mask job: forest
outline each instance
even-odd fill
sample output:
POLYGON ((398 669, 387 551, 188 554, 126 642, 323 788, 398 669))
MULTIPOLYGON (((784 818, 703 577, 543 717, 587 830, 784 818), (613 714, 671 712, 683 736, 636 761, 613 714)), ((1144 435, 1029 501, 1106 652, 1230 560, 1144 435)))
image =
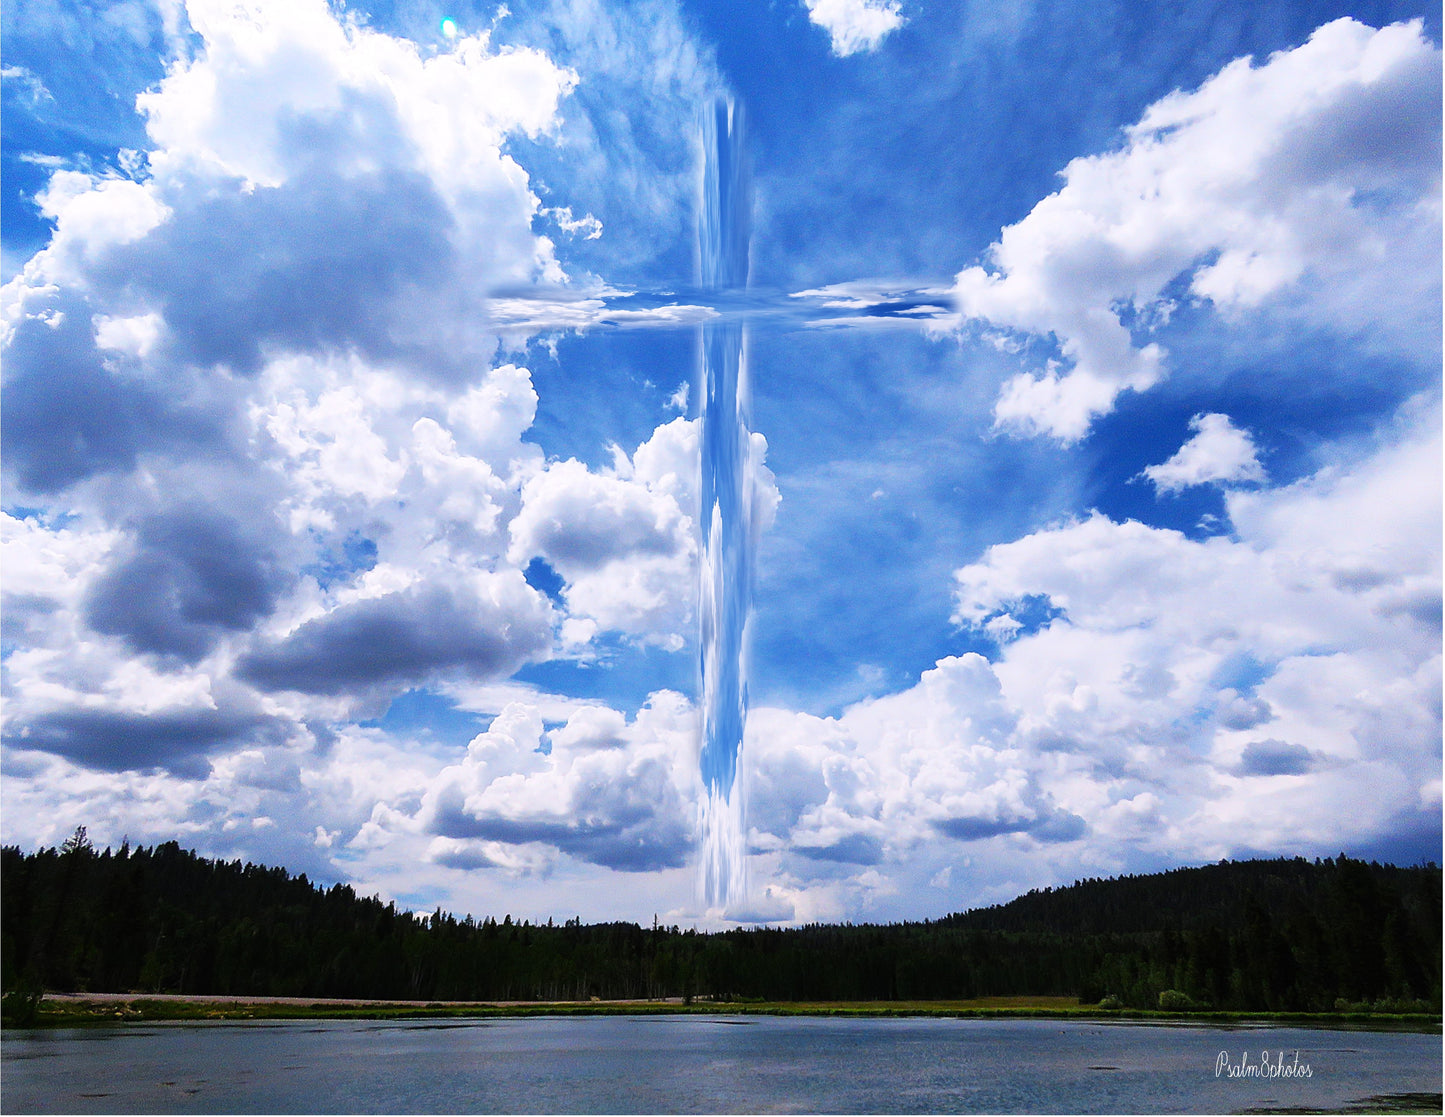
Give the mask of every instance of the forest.
POLYGON ((1437 865, 1402 867, 1340 857, 1235 861, 1034 891, 1005 904, 920 922, 764 927, 713 932, 626 923, 537 923, 448 913, 414 914, 340 884, 325 889, 282 868, 204 858, 173 843, 95 850, 81 829, 59 848, 0 850, 0 985, 4 989, 477 1001, 663 998, 788 1001, 908 1001, 1011 995, 1072 996, 1086 1004, 1179 1010, 1439 1012, 1441 1005, 1441 871, 1437 865))

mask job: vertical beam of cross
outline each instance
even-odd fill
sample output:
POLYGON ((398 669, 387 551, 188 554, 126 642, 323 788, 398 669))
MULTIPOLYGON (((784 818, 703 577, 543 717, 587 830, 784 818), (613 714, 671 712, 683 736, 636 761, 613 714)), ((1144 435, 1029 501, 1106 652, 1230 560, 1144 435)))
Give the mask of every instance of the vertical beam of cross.
MULTIPOLYGON (((751 603, 753 544, 751 517, 753 469, 751 464, 745 326, 736 315, 726 314, 701 327, 702 430, 700 502, 701 561, 700 630, 703 705, 700 767, 706 798, 704 806, 701 886, 708 907, 725 909, 742 901, 746 891, 742 782, 739 767, 747 709, 747 632, 751 603)), ((721 98, 705 110, 703 122, 704 167, 699 237, 700 280, 704 289, 723 300, 747 287, 751 229, 751 185, 743 144, 741 106, 721 98)))

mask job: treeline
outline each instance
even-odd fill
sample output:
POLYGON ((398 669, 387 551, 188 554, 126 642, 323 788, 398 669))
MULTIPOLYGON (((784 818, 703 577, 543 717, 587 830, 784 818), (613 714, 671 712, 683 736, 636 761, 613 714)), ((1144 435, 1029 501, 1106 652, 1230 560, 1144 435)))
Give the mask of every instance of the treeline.
POLYGON ((155 847, 96 851, 79 832, 60 849, 0 850, 0 984, 5 988, 439 1000, 568 1000, 670 997, 791 1001, 952 999, 994 995, 1064 995, 1131 1006, 1243 1010, 1314 1011, 1345 1007, 1438 1011, 1441 1003, 1441 871, 1435 866, 1403 868, 1348 859, 1245 861, 1114 880, 1091 880, 935 921, 882 925, 822 925, 709 933, 622 923, 592 925, 461 919, 442 911, 419 917, 340 884, 325 890, 283 869, 205 859, 170 842, 155 847))

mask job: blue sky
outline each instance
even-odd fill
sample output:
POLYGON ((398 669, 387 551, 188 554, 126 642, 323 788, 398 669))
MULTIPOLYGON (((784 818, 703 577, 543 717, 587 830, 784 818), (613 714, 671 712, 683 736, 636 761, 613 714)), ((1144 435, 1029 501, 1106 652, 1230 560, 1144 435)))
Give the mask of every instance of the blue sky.
POLYGON ((697 899, 697 323, 710 312, 695 289, 699 107, 721 94, 746 106, 755 195, 749 363, 754 431, 765 440, 745 762, 752 898, 734 917, 776 920, 925 918, 1072 879, 1259 854, 1440 858, 1440 26, 1438 9, 1410 3, 927 3, 922 0, 472 4, 15 0, 3 10, 4 841, 54 845, 79 823, 101 842, 168 840, 353 883, 416 906, 520 915, 716 922, 697 899))

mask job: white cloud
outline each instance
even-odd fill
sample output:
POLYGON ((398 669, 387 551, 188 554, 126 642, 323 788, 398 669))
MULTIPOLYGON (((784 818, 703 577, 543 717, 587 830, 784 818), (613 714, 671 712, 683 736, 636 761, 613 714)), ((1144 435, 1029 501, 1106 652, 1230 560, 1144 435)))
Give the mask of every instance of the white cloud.
POLYGON ((1025 737, 1124 788, 1146 791, 1168 804, 1167 823, 1153 840, 1173 856, 1204 857, 1255 840, 1260 848, 1306 848, 1323 839, 1322 817, 1330 817, 1336 840, 1381 838, 1396 799, 1380 797, 1380 781, 1416 788, 1438 775, 1439 728, 1433 693, 1439 673, 1440 447, 1433 414, 1416 415, 1372 456, 1282 489, 1230 493, 1227 501, 1239 538, 1192 541, 1178 533, 1094 516, 991 548, 980 562, 957 571, 959 621, 974 626, 1018 610, 1029 597, 1045 598, 1063 614, 1042 628, 1014 635, 995 667, 1025 737), (1280 774, 1297 782, 1284 801, 1266 804, 1250 778, 1248 757, 1270 743, 1314 757, 1331 772, 1280 774), (1244 815, 1240 796, 1269 821, 1248 838, 1232 829, 1244 815), (1350 785, 1346 772, 1355 772, 1351 809, 1337 810, 1350 785))
MULTIPOLYGON (((951 907, 990 902, 1071 874, 1096 875, 1263 851, 1312 854, 1379 840, 1434 811, 1439 779, 1440 438, 1433 408, 1407 408, 1372 451, 1290 486, 1227 494, 1238 539, 1202 539, 1095 515, 996 546, 958 574, 958 619, 972 626, 1020 613, 994 664, 975 654, 943 659, 903 692, 854 704, 832 719, 772 708, 754 709, 744 753, 749 833, 760 888, 752 915, 780 921, 906 915, 924 887, 951 907), (1023 601, 1045 597, 1058 614, 1041 628, 1023 601)), ((363 885, 412 895, 421 879, 481 900, 507 888, 582 888, 592 911, 632 911, 607 884, 608 869, 677 882, 693 852, 700 796, 694 708, 681 696, 659 691, 637 714, 494 682, 453 687, 464 707, 498 714, 462 754, 373 730, 343 729, 324 753, 290 742, 241 741, 214 758, 204 778, 120 773, 101 786, 87 771, 12 743, 7 762, 31 774, 6 778, 6 809, 39 825, 38 805, 69 780, 57 832, 99 818, 98 832, 183 833, 214 849, 285 850, 282 830, 308 851, 295 865, 339 866, 363 885), (277 826, 242 834, 251 815, 275 818, 277 826)), ((609 480, 665 490, 689 455, 686 422, 662 429, 609 480)), ((102 669, 93 685, 164 702, 196 701, 156 690, 164 676, 120 678, 102 669)))
POLYGON ((234 4, 213 0, 189 0, 185 10, 192 27, 205 41, 201 55, 175 68, 157 90, 143 95, 139 102, 151 136, 166 160, 210 165, 259 185, 280 185, 309 157, 294 130, 297 120, 340 121, 373 103, 383 115, 369 123, 401 128, 401 135, 380 133, 339 153, 358 171, 380 156, 385 142, 401 139, 428 170, 458 202, 466 192, 491 192, 520 169, 496 150, 508 132, 535 136, 554 126, 558 103, 578 78, 535 49, 491 50, 488 32, 460 37, 448 51, 425 57, 415 44, 336 17, 322 0, 281 3, 271 0, 234 4))
POLYGON ((52 283, 85 284, 89 268, 116 246, 134 243, 153 231, 173 214, 157 191, 128 179, 97 177, 81 172, 61 169, 54 172, 46 186, 35 198, 41 213, 57 225, 47 249, 27 264, 24 274, 8 285, 10 298, 22 298, 26 286, 43 288, 52 283))
MULTIPOLYGON (((691 167, 670 138, 643 154, 605 96, 579 104, 588 80, 541 53, 462 34, 435 52, 336 17, 324 4, 192 3, 198 41, 142 101, 154 149, 122 179, 56 168, 39 199, 57 232, 5 294, 7 485, 38 513, 5 518, 5 780, 6 841, 55 843, 82 822, 102 841, 180 839, 210 853, 268 860, 414 901, 485 909, 586 895, 588 917, 627 917, 686 893, 699 803, 694 708, 668 691, 626 711, 506 679, 521 664, 565 655, 586 663, 609 634, 676 649, 694 630, 699 423, 677 417, 602 468, 547 459, 530 432, 540 401, 528 367, 497 361, 498 336, 569 325, 691 324, 716 312, 691 305, 609 310, 606 284, 564 274, 547 229, 565 234, 569 262, 630 235, 617 258, 651 259, 677 228, 691 167), (438 729, 387 714, 405 690, 436 708, 438 729), (522 577, 532 557, 546 558, 565 583, 553 601, 522 577), (602 182, 627 202, 561 192, 602 182), (556 174, 524 169, 531 141, 556 174), (498 285, 548 297, 489 301, 498 285)), ((1396 801, 1438 807, 1439 451, 1421 418, 1383 435, 1376 453, 1289 487, 1226 494, 1238 538, 1205 541, 1095 516, 997 546, 960 574, 959 618, 995 636, 1001 655, 946 657, 903 692, 851 706, 835 718, 757 709, 743 761, 753 789, 750 838, 772 882, 752 906, 760 919, 915 914, 909 892, 932 880, 952 903, 1004 897, 1068 871, 1220 855, 1247 839, 1273 849, 1380 836, 1396 801)), ((1342 22, 1297 51, 1157 104, 1120 153, 1071 164, 1063 190, 1005 233, 974 310, 1006 330, 1055 332, 1074 366, 1013 385, 1021 416, 1065 435, 1163 369, 1140 324, 1164 316, 1163 286, 1182 273, 1219 310, 1251 311, 1303 288, 1343 324, 1426 291, 1430 196, 1408 98, 1437 57, 1409 27, 1377 33, 1342 22), (1390 151, 1366 158, 1350 114, 1401 121, 1390 151), (1382 300, 1358 285, 1366 274, 1406 292, 1382 300), (1211 139, 1246 128, 1268 151, 1211 139)), ((673 98, 654 119, 684 127, 711 72, 665 9, 569 6, 558 34, 628 87, 673 98)), ((1150 474, 1158 485, 1263 480, 1244 431, 1204 414, 1187 446, 1150 474)), ((841 54, 874 48, 903 20, 899 5, 811 6, 841 54)), ((841 310, 931 314, 936 291, 872 282, 811 292, 841 310)), ((754 525, 766 525, 780 498, 753 436, 754 525)))
POLYGON ((1239 58, 1193 92, 1177 92, 1152 105, 1127 133, 1123 150, 1073 160, 1062 173, 1065 185, 1004 232, 989 253, 989 267, 968 267, 958 274, 953 295, 960 313, 1007 329, 1055 338, 1064 364, 1014 376, 1003 388, 994 410, 998 425, 1075 442, 1125 390, 1145 391, 1165 375, 1165 351, 1148 336, 1171 308, 1166 287, 1183 275, 1193 296, 1228 314, 1255 310, 1290 293, 1301 294, 1315 325, 1371 330, 1361 315, 1364 304, 1382 336, 1426 320, 1421 307, 1438 306, 1439 138, 1437 99, 1441 57, 1416 22, 1375 30, 1345 18, 1319 28, 1302 47, 1277 53, 1260 65, 1239 58), (1361 303, 1360 277, 1367 277, 1374 299, 1361 303))
POLYGON ((98 315, 94 320, 96 345, 101 349, 113 349, 143 360, 154 347, 161 334, 163 323, 157 314, 151 313, 127 318, 98 315))
MULTIPOLYGON (((179 839, 213 855, 234 853, 401 894, 439 886, 465 865, 564 875, 604 865, 670 878, 692 850, 696 718, 684 699, 661 693, 636 715, 503 680, 522 663, 565 650, 586 659, 590 640, 610 629, 674 648, 691 633, 697 424, 671 422, 607 470, 546 460, 528 434, 539 402, 528 368, 497 361, 490 290, 569 286, 540 216, 582 245, 602 232, 590 209, 534 182, 504 147, 519 137, 551 143, 578 77, 533 48, 494 49, 487 35, 460 36, 438 54, 339 17, 322 2, 223 4, 194 0, 187 12, 197 35, 141 103, 153 147, 125 179, 54 167, 38 201, 57 232, 5 291, 7 486, 14 497, 43 511, 5 519, 5 637, 22 643, 5 661, 5 840, 52 843, 83 822, 100 841, 179 839), (461 838, 426 830, 423 807, 453 755, 430 733, 360 727, 409 687, 444 707, 499 715, 463 768, 477 795, 461 838), (513 540, 535 542, 569 578, 566 612, 524 582, 513 540)), ((636 164, 635 200, 656 217, 691 180, 685 160, 657 179, 624 136, 606 165, 636 164)), ((706 81, 706 69, 649 9, 649 41, 677 73, 647 75, 676 93, 706 81)), ((614 312, 607 321, 689 323, 707 308, 614 312)), ((632 896, 667 896, 675 881, 602 897, 602 914, 627 915, 632 896)), ((569 157, 586 156, 586 128, 570 134, 569 157)))
POLYGON ((1192 540, 1179 533, 1093 515, 996 546, 957 575, 959 622, 992 629, 1003 648, 993 665, 976 654, 944 659, 902 693, 857 703, 833 719, 765 707, 752 711, 744 753, 751 848, 762 872, 801 920, 899 911, 889 893, 941 886, 961 906, 1009 897, 1048 879, 1128 871, 1263 852, 1321 854, 1388 839, 1402 827, 1426 828, 1439 776, 1440 439, 1435 411, 1411 406, 1373 452, 1288 487, 1227 494, 1240 537, 1192 540), (1054 619, 1039 626, 1039 599, 1053 606, 1054 619))
POLYGON ((311 490, 325 504, 338 498, 357 497, 373 503, 395 496, 409 464, 404 456, 390 457, 387 443, 374 428, 361 393, 353 384, 340 384, 322 393, 313 401, 300 391, 293 391, 290 402, 275 401, 255 413, 268 434, 292 461, 298 487, 311 490))
POLYGON ((535 416, 538 398, 527 370, 510 363, 488 371, 483 382, 473 387, 449 405, 447 415, 454 435, 458 435, 471 452, 490 461, 513 463, 520 457, 534 457, 535 451, 521 445, 522 436, 530 427, 535 416))
POLYGON ((591 572, 622 558, 650 555, 669 556, 685 551, 691 538, 690 522, 670 493, 654 493, 649 487, 616 477, 594 474, 578 461, 570 459, 550 465, 527 483, 522 492, 523 507, 511 526, 510 558, 521 565, 531 556, 541 555, 567 579, 591 572))
POLYGON ((1264 469, 1258 460, 1257 449, 1249 432, 1233 426, 1228 416, 1216 413, 1194 415, 1189 424, 1195 435, 1164 463, 1147 467, 1142 472, 1161 493, 1176 492, 1188 487, 1210 483, 1261 482, 1265 480, 1264 469))
MULTIPOLYGON (((677 651, 691 638, 696 605, 696 530, 692 511, 697 505, 700 421, 679 418, 660 426, 631 456, 614 446, 612 469, 596 474, 575 460, 552 463, 529 479, 521 492, 522 508, 510 524, 509 561, 524 567, 533 556, 542 558, 567 582, 563 592, 575 634, 591 635, 594 629, 577 627, 575 621, 596 625, 596 629, 622 632, 677 651)), ((765 466, 766 440, 752 435, 754 524, 760 532, 771 523, 780 498, 773 478, 765 466)))
POLYGON ((504 851, 532 849, 543 854, 540 864, 502 866, 515 869, 543 867, 561 855, 624 872, 640 872, 684 865, 696 841, 690 806, 697 794, 695 715, 687 700, 669 691, 654 693, 630 725, 619 712, 602 708, 582 708, 550 736, 550 751, 543 752, 543 723, 535 708, 519 703, 505 707, 488 730, 471 741, 464 760, 441 771, 427 791, 419 817, 425 831, 453 843, 433 848, 433 855, 452 859, 469 856, 478 864, 497 863, 504 851))
POLYGON ((692 517, 684 512, 672 492, 619 476, 594 474, 574 459, 553 464, 530 480, 522 491, 522 509, 511 524, 510 560, 524 566, 534 555, 545 559, 567 583, 564 593, 572 617, 593 620, 600 628, 651 636, 680 647, 692 612, 692 572, 696 548, 692 517))
POLYGON ((584 234, 586 239, 595 240, 602 236, 603 228, 601 223, 594 215, 586 214, 580 218, 574 218, 571 207, 554 207, 542 209, 539 212, 555 221, 562 231, 571 235, 584 234))
POLYGON ((24 67, 7 65, 0 67, 0 79, 18 84, 24 91, 26 98, 35 106, 46 101, 53 102, 54 98, 39 77, 24 67))
MULTIPOLYGON (((62 497, 67 513, 7 523, 7 628, 27 641, 7 665, 7 728, 27 755, 47 750, 104 768, 168 766, 193 778, 232 751, 327 735, 324 723, 376 714, 403 687, 486 688, 525 662, 551 656, 559 627, 571 654, 608 628, 671 646, 681 643, 693 591, 691 522, 677 502, 695 500, 696 436, 690 427, 664 428, 620 473, 553 463, 526 437, 539 402, 528 369, 509 363, 488 368, 498 340, 486 327, 486 294, 496 283, 565 285, 550 241, 531 229, 540 206, 526 172, 502 147, 516 136, 547 142, 578 76, 532 48, 493 49, 487 34, 460 37, 438 54, 336 15, 321 2, 193 3, 186 10, 199 39, 140 102, 154 148, 136 181, 56 169, 39 200, 58 230, 6 290, 6 467, 15 496, 62 497), (538 493, 564 475, 577 491, 619 498, 601 533, 649 514, 636 537, 610 538, 605 562, 561 559, 577 615, 559 615, 507 557, 512 538, 536 536, 553 555, 588 535, 589 523, 551 530, 524 515, 524 491, 565 504, 566 486, 538 493), (143 718, 159 718, 148 746, 143 718)), ((554 204, 551 215, 585 233, 597 223, 554 204)))
POLYGON ((876 50, 885 38, 904 23, 899 0, 804 0, 811 22, 828 32, 833 53, 840 57, 876 50))
POLYGON ((1006 834, 1038 833, 1047 841, 1063 836, 1048 829, 1057 816, 1013 738, 1016 715, 1008 709, 993 671, 982 657, 973 654, 942 660, 906 692, 859 703, 834 720, 765 709, 757 711, 749 726, 753 842, 763 848, 789 851, 786 863, 793 874, 804 874, 807 861, 869 865, 901 861, 950 837, 969 842, 1006 834))
POLYGON ((492 49, 488 33, 460 37, 448 51, 427 55, 417 45, 334 15, 323 0, 260 0, 240 5, 194 0, 185 9, 202 44, 137 101, 151 138, 147 173, 139 182, 60 169, 37 198, 44 213, 58 223, 50 245, 29 262, 6 303, 41 298, 47 285, 62 284, 101 303, 110 319, 159 315, 171 355, 252 373, 276 352, 352 348, 438 376, 460 377, 491 358, 497 332, 487 328, 487 293, 499 286, 566 282, 550 239, 532 231, 540 206, 527 174, 502 148, 511 137, 543 139, 560 125, 560 106, 579 78, 533 48, 492 49), (225 285, 203 283, 201 276, 226 273, 225 285))

